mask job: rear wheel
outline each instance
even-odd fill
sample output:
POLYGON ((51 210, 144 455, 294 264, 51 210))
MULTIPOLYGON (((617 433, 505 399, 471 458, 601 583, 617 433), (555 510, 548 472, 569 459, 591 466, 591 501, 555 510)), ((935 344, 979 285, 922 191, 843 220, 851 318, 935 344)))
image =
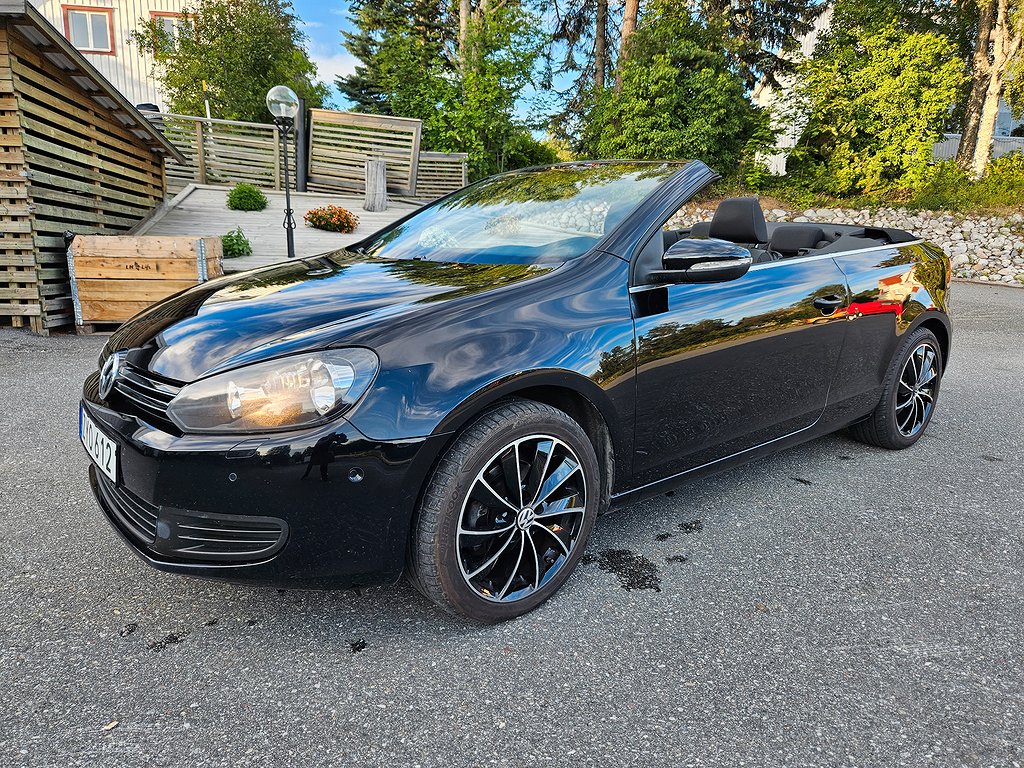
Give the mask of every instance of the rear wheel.
POLYGON ((408 573, 413 585, 443 609, 478 622, 491 623, 510 619, 528 612, 548 599, 563 585, 580 560, 596 517, 600 484, 597 457, 585 431, 564 412, 532 401, 514 400, 489 411, 466 428, 436 468, 423 497, 410 546, 408 573))
POLYGON ((943 367, 942 352, 938 340, 929 329, 919 328, 908 336, 895 355, 886 376, 883 394, 878 406, 867 419, 852 426, 849 431, 853 437, 862 442, 890 449, 904 449, 916 443, 928 426, 937 402, 943 367))

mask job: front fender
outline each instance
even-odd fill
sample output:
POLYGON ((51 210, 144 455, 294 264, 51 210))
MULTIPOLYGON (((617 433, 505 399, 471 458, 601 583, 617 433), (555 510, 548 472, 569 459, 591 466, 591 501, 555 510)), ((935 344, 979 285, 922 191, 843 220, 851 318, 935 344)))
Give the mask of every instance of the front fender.
POLYGON ((614 404, 605 392, 590 379, 573 371, 561 369, 542 369, 512 374, 501 378, 474 392, 448 413, 436 427, 434 434, 458 431, 471 419, 497 401, 537 388, 549 388, 567 391, 583 397, 598 410, 608 427, 614 443, 624 415, 617 412, 614 404))

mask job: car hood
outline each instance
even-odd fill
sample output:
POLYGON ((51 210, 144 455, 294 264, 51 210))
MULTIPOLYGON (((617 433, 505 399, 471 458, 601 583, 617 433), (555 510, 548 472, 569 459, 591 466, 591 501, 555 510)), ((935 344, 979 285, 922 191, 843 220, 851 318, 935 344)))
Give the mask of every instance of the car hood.
POLYGON ((158 303, 124 325, 112 336, 108 350, 128 349, 129 364, 176 382, 189 382, 217 372, 275 357, 345 343, 355 326, 363 330, 358 343, 367 343, 366 329, 408 322, 411 315, 418 315, 479 294, 537 278, 556 266, 498 265, 420 261, 388 261, 360 260, 347 252, 276 265, 211 281, 158 303))

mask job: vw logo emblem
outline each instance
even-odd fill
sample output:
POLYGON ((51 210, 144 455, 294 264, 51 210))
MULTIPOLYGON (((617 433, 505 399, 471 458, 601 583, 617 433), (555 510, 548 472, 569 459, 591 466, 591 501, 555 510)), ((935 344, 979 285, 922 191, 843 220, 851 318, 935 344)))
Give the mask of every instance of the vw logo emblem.
POLYGON ((101 369, 100 373, 98 391, 100 396, 104 401, 108 398, 112 390, 120 369, 121 364, 124 356, 124 352, 118 352, 109 356, 101 369))

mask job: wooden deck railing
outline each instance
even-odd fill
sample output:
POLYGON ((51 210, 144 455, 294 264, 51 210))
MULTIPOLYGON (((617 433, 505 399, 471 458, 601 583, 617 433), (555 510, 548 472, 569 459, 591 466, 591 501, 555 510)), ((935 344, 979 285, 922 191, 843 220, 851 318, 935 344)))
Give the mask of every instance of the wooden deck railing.
POLYGON ((276 125, 214 119, 168 113, 146 113, 153 122, 190 162, 189 167, 170 162, 166 169, 168 193, 175 194, 190 183, 209 184, 230 184, 245 182, 267 189, 282 189, 282 174, 279 145, 279 132, 276 125))
MULTIPOLYGON (((387 163, 388 190, 391 194, 433 199, 466 185, 468 155, 461 153, 419 152, 421 128, 419 120, 323 110, 310 110, 309 157, 292 159, 308 163, 309 190, 362 192, 365 185, 364 167, 366 159, 384 159, 387 163)), ((282 190, 279 129, 272 124, 214 119, 168 113, 145 113, 190 162, 186 167, 173 162, 166 165, 167 193, 175 194, 191 183, 225 185, 246 182, 265 189, 282 190)))

